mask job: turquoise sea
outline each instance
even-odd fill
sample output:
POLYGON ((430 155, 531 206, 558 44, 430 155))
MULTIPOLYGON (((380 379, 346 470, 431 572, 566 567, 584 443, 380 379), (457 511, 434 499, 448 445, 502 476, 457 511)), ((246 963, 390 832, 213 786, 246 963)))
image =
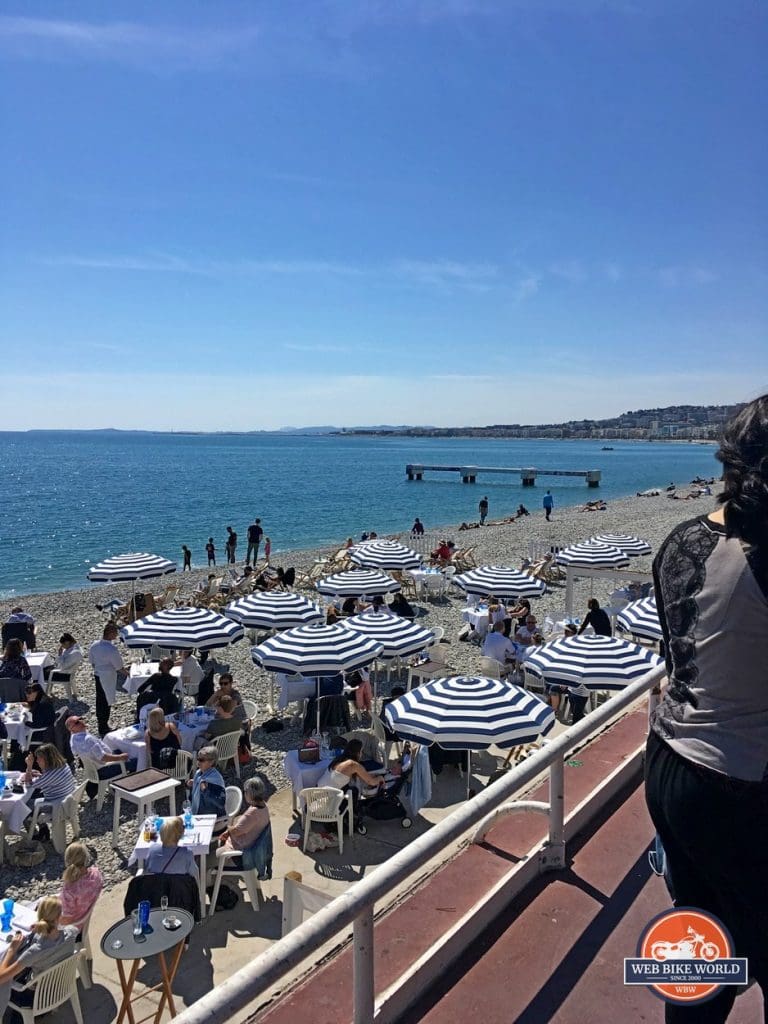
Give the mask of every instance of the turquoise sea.
POLYGON ((427 527, 477 518, 477 502, 487 493, 491 519, 512 513, 520 501, 537 510, 548 486, 560 507, 599 496, 610 499, 655 486, 719 474, 713 446, 684 443, 611 442, 613 451, 602 451, 602 441, 579 441, 386 438, 282 434, 230 435, 180 435, 105 431, 81 433, 59 432, 0 433, 0 592, 3 596, 83 586, 89 565, 111 554, 143 550, 179 559, 182 542, 193 550, 193 564, 203 565, 206 538, 213 535, 221 563, 227 524, 239 534, 238 556, 244 558, 246 526, 258 515, 275 551, 329 545, 374 528, 380 534, 408 529, 417 514, 427 527), (428 475, 421 483, 405 481, 407 462, 602 470, 600 490, 590 490, 580 478, 541 478, 536 488, 522 488, 517 476, 481 476, 476 485, 463 485, 456 474, 428 475))

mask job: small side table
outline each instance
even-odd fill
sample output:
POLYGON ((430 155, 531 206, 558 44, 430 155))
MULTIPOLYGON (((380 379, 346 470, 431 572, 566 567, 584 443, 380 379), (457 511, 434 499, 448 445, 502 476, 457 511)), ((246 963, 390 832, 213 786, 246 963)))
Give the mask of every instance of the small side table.
POLYGON ((149 922, 153 932, 145 935, 142 942, 134 940, 132 918, 126 918, 109 928, 101 940, 101 949, 105 956, 116 961, 123 997, 115 1024, 121 1024, 127 1015, 129 1024, 139 1024, 152 1018, 159 1024, 167 1001, 171 1017, 175 1017, 177 1013, 173 997, 172 986, 184 947, 184 941, 192 930, 194 923, 191 913, 178 908, 170 908, 166 911, 155 909, 150 911, 149 922), (136 977, 141 960, 147 961, 155 955, 159 959, 162 981, 135 996, 132 995, 136 977), (136 1022, 132 1007, 133 1003, 157 990, 162 990, 162 996, 157 1011, 136 1022), (180 927, 172 931, 165 928, 162 923, 163 919, 171 913, 183 922, 180 927), (119 949, 112 948, 117 940, 123 944, 119 949), (130 961, 131 965, 126 974, 125 964, 130 961), (170 964, 165 955, 171 953, 170 964))
POLYGON ((175 793, 180 781, 154 768, 150 768, 127 776, 117 776, 110 784, 114 797, 112 845, 116 848, 118 844, 119 820, 122 799, 137 804, 139 822, 150 813, 154 801, 169 796, 171 817, 176 815, 175 793))

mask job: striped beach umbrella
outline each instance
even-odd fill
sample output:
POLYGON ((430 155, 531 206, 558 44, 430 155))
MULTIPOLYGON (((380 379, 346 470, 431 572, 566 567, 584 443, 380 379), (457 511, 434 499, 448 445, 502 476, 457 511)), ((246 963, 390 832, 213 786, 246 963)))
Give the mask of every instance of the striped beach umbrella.
POLYGON ((242 639, 244 632, 243 626, 229 618, 205 608, 182 607, 161 610, 120 629, 121 637, 129 648, 148 648, 154 645, 167 649, 188 649, 209 650, 226 646, 242 639))
POLYGON ((176 563, 157 555, 145 553, 129 553, 110 557, 91 567, 87 574, 89 581, 105 583, 114 582, 128 582, 159 577, 176 571, 177 567, 176 563))
POLYGON ((342 628, 353 630, 382 644, 382 651, 379 657, 385 659, 404 657, 422 650, 434 640, 434 633, 430 630, 418 626, 410 620, 389 613, 373 612, 366 612, 343 620, 339 624, 342 628))
POLYGON ((422 556, 412 549, 396 541, 384 540, 374 540, 355 546, 350 553, 351 560, 358 565, 368 568, 398 570, 405 570, 418 567, 422 561, 422 556))
POLYGON ((323 621, 324 615, 318 604, 301 595, 292 592, 271 591, 267 592, 256 592, 228 604, 223 611, 225 615, 247 627, 258 627, 278 629, 284 629, 323 621))
POLYGON ((481 676, 459 677, 439 678, 417 687, 387 704, 384 714, 391 728, 402 738, 419 743, 437 743, 445 749, 482 750, 492 745, 507 748, 534 741, 551 730, 555 721, 554 710, 536 695, 508 682, 481 676))
POLYGON ((654 641, 660 641, 663 637, 655 597, 650 596, 627 604, 616 616, 616 623, 618 628, 635 636, 654 641))
POLYGON ((619 690, 662 664, 662 660, 650 649, 619 638, 584 635, 557 639, 537 648, 524 662, 524 667, 547 682, 574 686, 583 683, 588 689, 605 690, 619 690))
POLYGON ((353 596, 358 597, 364 594, 371 596, 395 592, 400 589, 400 584, 391 577, 376 569, 360 569, 343 571, 329 576, 318 582, 316 586, 318 592, 325 595, 346 597, 353 596))
POLYGON ((311 624, 290 629, 270 638, 250 650, 254 661, 269 671, 315 675, 327 675, 360 668, 373 662, 383 651, 383 644, 354 631, 337 625, 311 624))
POLYGON ((590 538, 590 543, 601 543, 616 547, 631 557, 651 554, 651 545, 646 541, 633 535, 619 534, 599 534, 590 538))
POLYGON ((619 548, 611 545, 589 541, 567 546, 555 555, 555 563, 571 567, 600 569, 625 568, 629 565, 629 556, 619 548))
POLYGON ((536 597, 543 595, 546 590, 546 584, 526 573, 502 566, 484 565, 454 577, 453 582, 468 594, 481 596, 490 595, 509 598, 536 597))

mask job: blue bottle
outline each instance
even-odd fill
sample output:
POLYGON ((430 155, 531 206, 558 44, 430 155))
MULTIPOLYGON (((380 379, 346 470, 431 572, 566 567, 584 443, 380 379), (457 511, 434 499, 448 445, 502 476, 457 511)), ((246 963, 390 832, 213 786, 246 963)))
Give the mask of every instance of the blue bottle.
POLYGON ((6 780, 5 768, 4 759, 0 755, 0 791, 5 788, 6 780))

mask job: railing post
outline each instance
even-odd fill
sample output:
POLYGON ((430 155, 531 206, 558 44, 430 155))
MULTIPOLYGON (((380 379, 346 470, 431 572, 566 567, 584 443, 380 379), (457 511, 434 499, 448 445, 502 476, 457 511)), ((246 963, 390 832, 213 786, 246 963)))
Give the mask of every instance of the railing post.
POLYGON ((375 1003, 374 980, 374 924, 373 905, 369 905, 353 921, 353 974, 354 996, 354 1024, 373 1024, 375 1003))
POLYGON ((558 757, 550 766, 549 771, 550 806, 549 817, 549 839, 541 853, 541 870, 553 870, 562 869, 565 865, 564 816, 564 763, 562 757, 558 757))

